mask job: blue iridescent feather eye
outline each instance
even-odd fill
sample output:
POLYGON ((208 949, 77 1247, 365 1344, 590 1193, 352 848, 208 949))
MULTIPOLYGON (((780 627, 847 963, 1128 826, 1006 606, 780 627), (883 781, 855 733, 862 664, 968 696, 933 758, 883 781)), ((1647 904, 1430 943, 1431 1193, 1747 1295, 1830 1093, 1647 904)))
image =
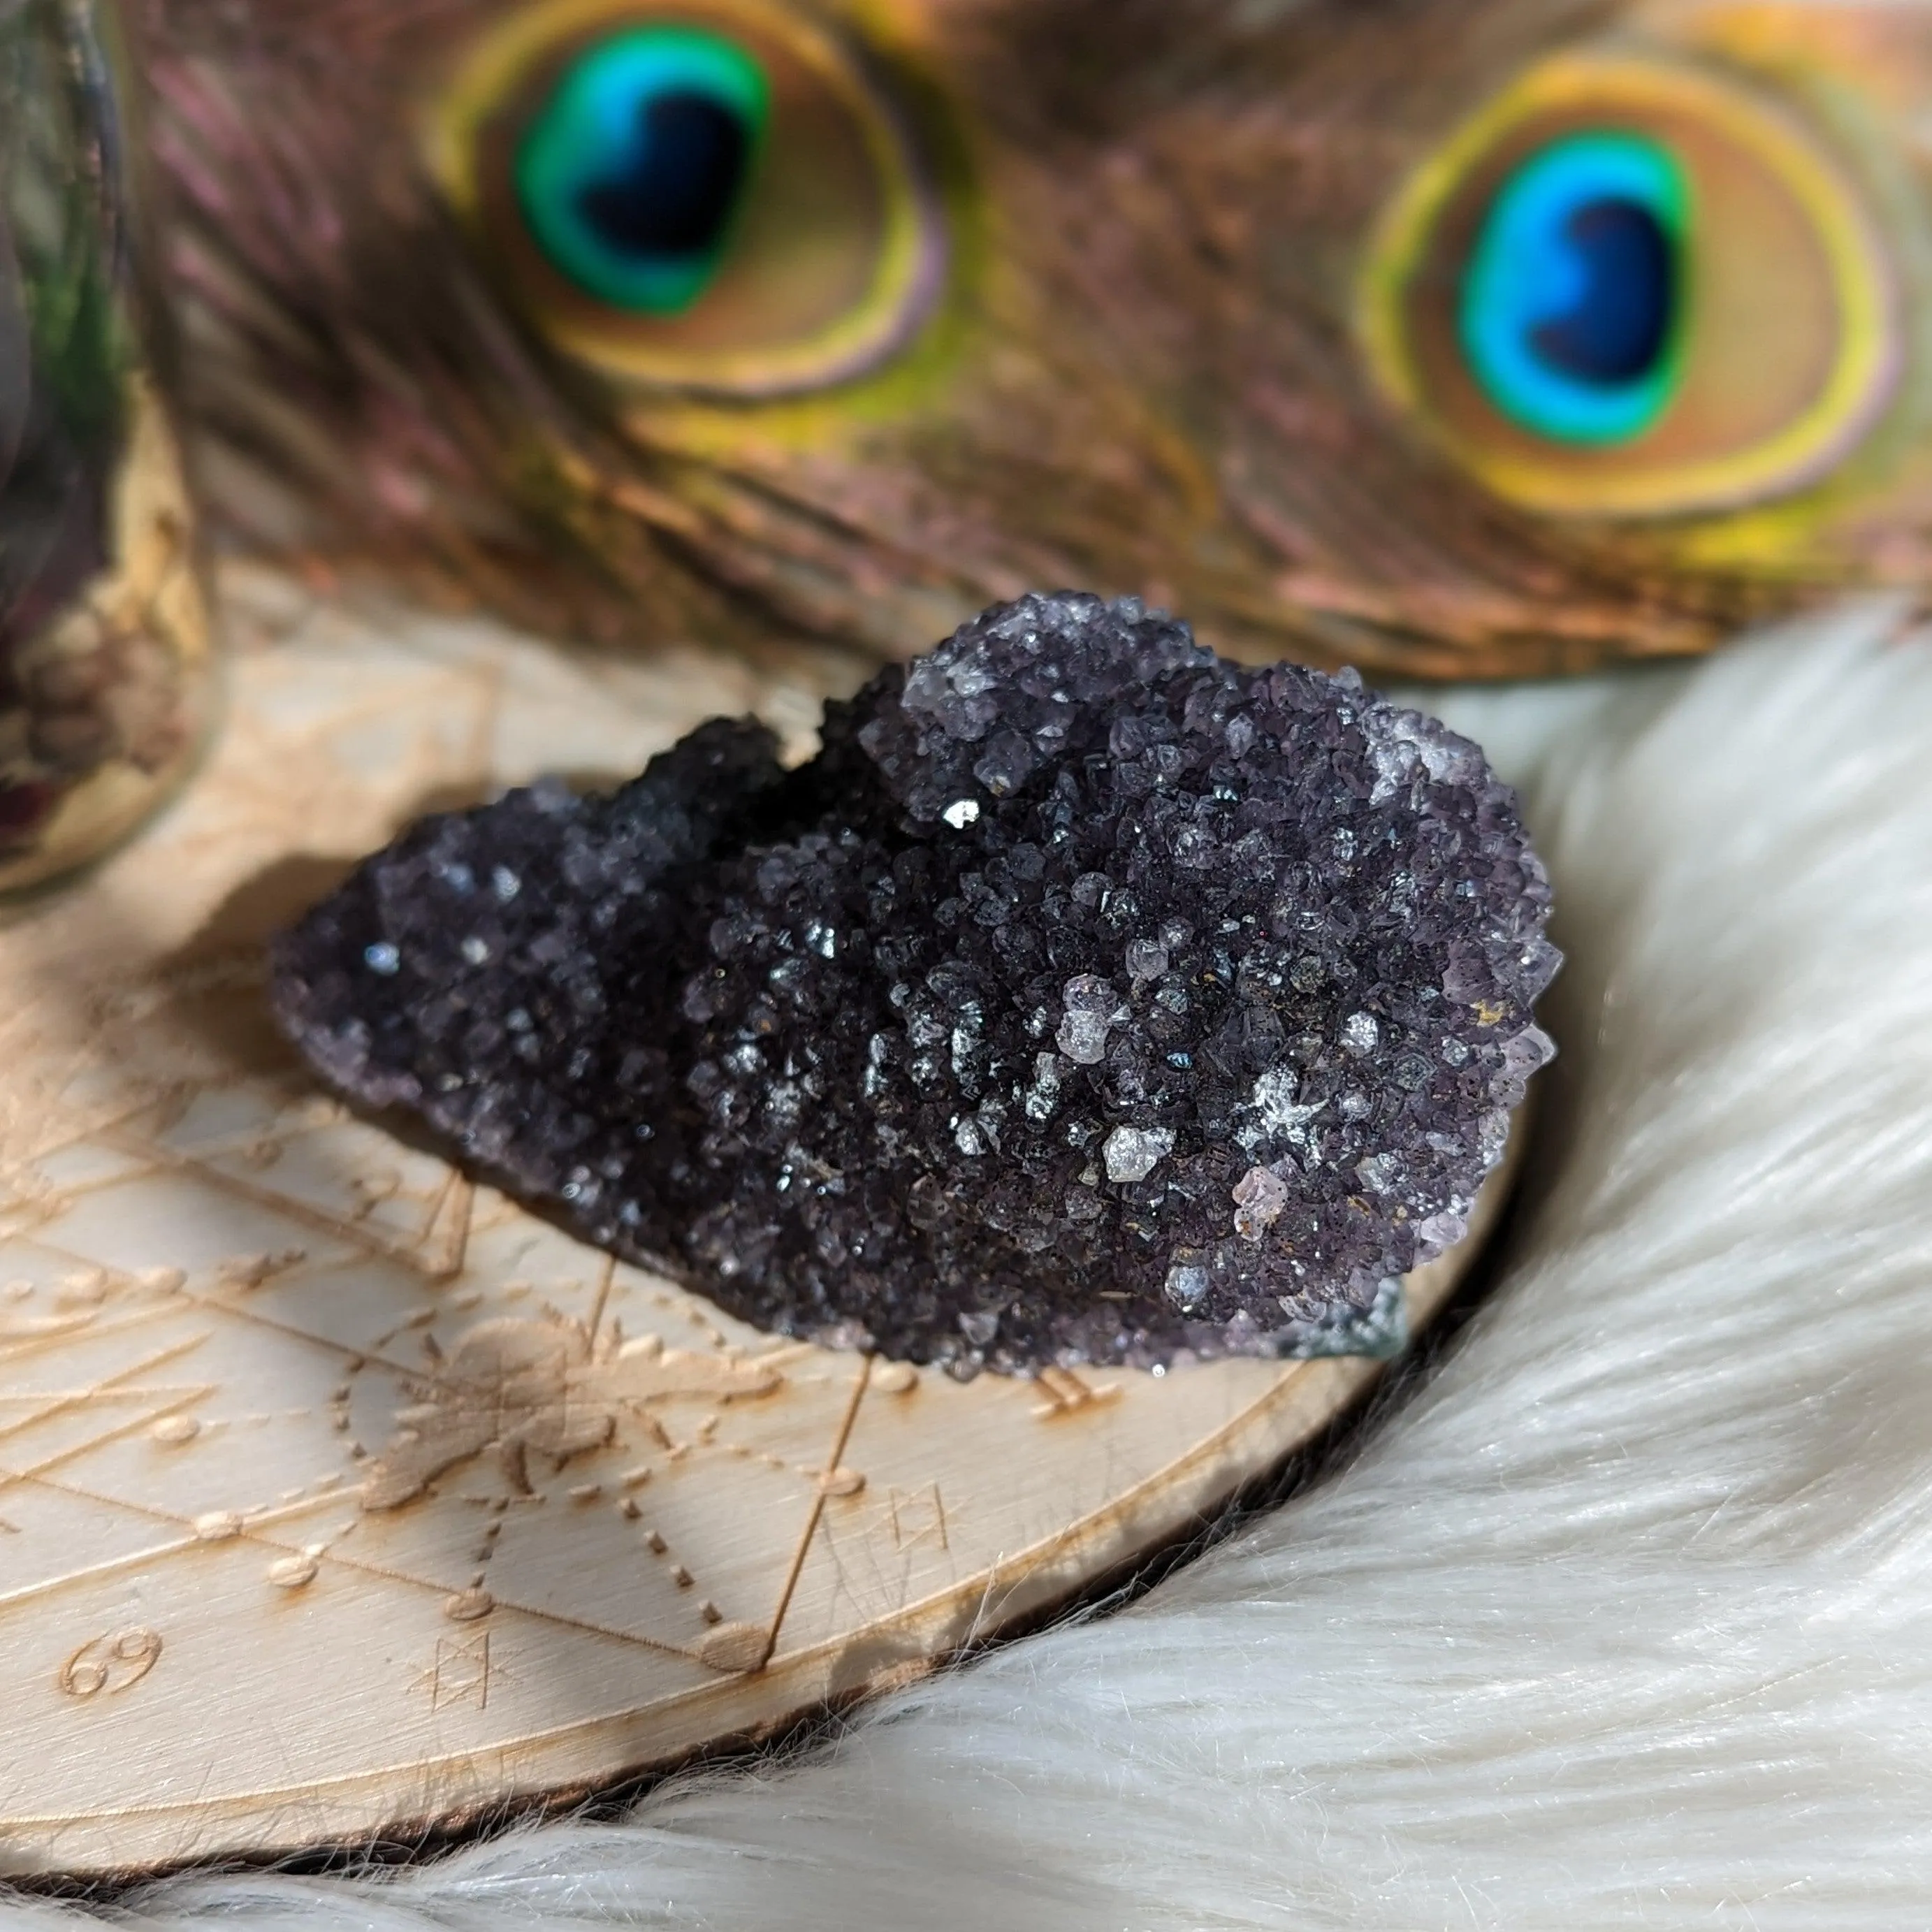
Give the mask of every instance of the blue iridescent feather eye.
POLYGON ((693 28, 638 27, 610 34, 581 52, 561 74, 525 130, 513 163, 516 195, 530 233, 556 270, 595 300, 632 313, 670 316, 690 307, 713 279, 724 254, 763 141, 770 112, 769 86, 758 62, 729 40, 693 28))
POLYGON ((1484 218, 1462 282, 1457 317, 1461 344, 1472 371, 1494 407, 1519 426, 1557 442, 1580 445, 1616 445, 1640 436, 1664 414, 1678 387, 1688 292, 1684 267, 1691 218, 1684 170, 1663 143, 1634 134, 1606 131, 1575 133, 1537 151, 1505 178, 1484 218))
POLYGON ((1722 538, 1750 568, 1802 542, 1802 521, 1753 523, 1742 512, 1820 485, 1887 420, 1910 363, 1910 294, 1888 218, 1827 130, 1753 80, 1670 58, 1607 48, 1557 55, 1522 71, 1421 158, 1384 207, 1370 235, 1358 287, 1358 339, 1382 395, 1447 455, 1504 502, 1542 514, 1630 520, 1738 515, 1722 538))
POLYGON ((800 394, 870 375, 909 348, 943 294, 950 247, 946 202, 916 128, 856 38, 790 0, 521 0, 475 10, 491 16, 424 105, 424 157, 445 201, 478 248, 482 266, 555 354, 625 388, 749 399, 800 394))

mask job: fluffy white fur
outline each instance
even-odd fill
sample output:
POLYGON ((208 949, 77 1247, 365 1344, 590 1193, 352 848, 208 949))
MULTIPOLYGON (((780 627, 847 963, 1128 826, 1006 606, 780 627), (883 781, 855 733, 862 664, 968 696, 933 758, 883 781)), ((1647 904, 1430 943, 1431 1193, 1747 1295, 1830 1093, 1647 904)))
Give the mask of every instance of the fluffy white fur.
MULTIPOLYGON (((1549 1009, 1564 1056, 1546 1093, 1533 1204, 1500 1287, 1445 1360, 1345 1468, 1122 1614, 1044 1634, 874 1710, 838 1743, 790 1764, 662 1790, 622 1823, 533 1828, 395 1875, 354 1882, 241 1875, 174 1882, 135 1902, 144 1925, 387 1932, 622 1924, 749 1932, 899 1932, 899 1928, 1908 1928, 1932 1922, 1932 638, 1911 634, 1897 608, 1862 608, 1747 644, 1705 665, 1564 687, 1438 697, 1522 784, 1556 880, 1569 966, 1549 1009)), ((70 1909, 26 1899, 0 1905, 0 1932, 52 1932, 70 1909)))

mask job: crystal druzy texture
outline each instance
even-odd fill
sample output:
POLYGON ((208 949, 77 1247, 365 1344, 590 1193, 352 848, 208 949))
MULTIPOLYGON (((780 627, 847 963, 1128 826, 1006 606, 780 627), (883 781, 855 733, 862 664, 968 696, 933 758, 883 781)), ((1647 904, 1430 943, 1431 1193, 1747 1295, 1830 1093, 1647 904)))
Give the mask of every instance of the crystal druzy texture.
POLYGON ((1131 603, 1064 594, 997 608, 828 713, 820 757, 788 773, 761 726, 720 720, 704 725, 614 795, 587 798, 548 783, 414 826, 278 942, 273 994, 283 1024, 324 1076, 364 1105, 414 1108, 476 1166, 619 1254, 671 1271, 764 1328, 974 1370, 1311 1351, 1387 1299, 1388 1282, 1456 1242, 1529 1076, 1552 1052, 1531 1011, 1559 958, 1544 935, 1550 892, 1508 791, 1472 743, 1340 678, 1293 667, 1238 669, 1197 646, 1186 626, 1131 603))

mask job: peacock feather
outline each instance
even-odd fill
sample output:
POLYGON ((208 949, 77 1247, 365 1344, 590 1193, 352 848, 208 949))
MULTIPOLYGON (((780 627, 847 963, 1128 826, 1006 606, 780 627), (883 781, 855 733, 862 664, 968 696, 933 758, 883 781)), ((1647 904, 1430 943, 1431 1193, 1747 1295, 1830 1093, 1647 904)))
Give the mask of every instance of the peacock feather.
POLYGON ((1918 584, 1932 574, 1932 5, 1916 0, 148 0, 163 160, 178 218, 174 266, 193 319, 194 397, 232 540, 338 565, 374 564, 556 628, 613 640, 813 636, 898 652, 1030 585, 1076 584, 1183 609, 1222 648, 1431 676, 1541 673, 1706 646, 1748 617, 1858 584, 1918 584))

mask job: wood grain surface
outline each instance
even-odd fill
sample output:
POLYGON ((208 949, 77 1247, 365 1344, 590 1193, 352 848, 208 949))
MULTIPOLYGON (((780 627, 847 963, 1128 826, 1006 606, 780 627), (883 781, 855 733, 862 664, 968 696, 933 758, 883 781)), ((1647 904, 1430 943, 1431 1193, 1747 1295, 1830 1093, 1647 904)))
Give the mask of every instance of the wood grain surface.
MULTIPOLYGON (((596 1252, 319 1093, 267 1023, 260 941, 411 815, 544 770, 623 776, 704 716, 758 708, 802 748, 823 694, 806 671, 790 682, 694 656, 628 664, 566 656, 475 626, 352 621, 259 578, 230 586, 242 634, 220 748, 179 806, 81 888, 10 915, 0 945, 0 1874, 112 1872, 217 1855, 284 1852, 430 1824, 665 1764, 917 1671, 1166 1544, 1321 1429, 1368 1386, 1377 1365, 1348 1360, 952 1380, 905 1365, 772 1340, 671 1284, 596 1252)), ((1493 1186, 1468 1244, 1407 1284, 1413 1324, 1438 1308, 1496 1205, 1493 1186)))

